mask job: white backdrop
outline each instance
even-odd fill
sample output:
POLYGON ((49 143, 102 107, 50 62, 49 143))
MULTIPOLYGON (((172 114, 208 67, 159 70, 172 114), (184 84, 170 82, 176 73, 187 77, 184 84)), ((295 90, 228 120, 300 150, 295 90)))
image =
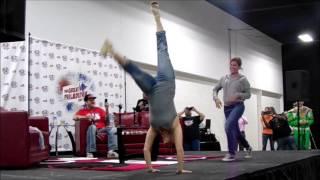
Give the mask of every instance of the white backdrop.
MULTIPOLYGON (((37 116, 48 116, 51 131, 50 140, 51 147, 55 147, 56 130, 58 125, 63 125, 74 134, 74 122, 72 118, 74 114, 83 104, 83 98, 87 93, 91 93, 97 96, 97 106, 104 107, 104 101, 106 97, 110 105, 111 112, 118 111, 116 105, 124 103, 124 78, 123 71, 113 60, 102 58, 98 52, 62 44, 34 38, 30 38, 30 82, 29 86, 30 94, 30 105, 29 109, 30 115, 37 116)), ((23 42, 19 43, 6 43, 1 45, 2 49, 1 64, 1 104, 5 109, 16 110, 28 110, 27 95, 28 97, 27 63, 25 56, 23 42)), ((71 143, 65 130, 61 127, 58 134, 58 151, 67 151, 71 150, 71 143)))
POLYGON ((25 42, 15 42, 11 43, 0 43, 0 66, 1 74, 0 93, 1 97, 0 98, 0 106, 5 108, 9 110, 27 110, 27 95, 28 83, 27 68, 28 64, 26 56, 26 49, 25 42))

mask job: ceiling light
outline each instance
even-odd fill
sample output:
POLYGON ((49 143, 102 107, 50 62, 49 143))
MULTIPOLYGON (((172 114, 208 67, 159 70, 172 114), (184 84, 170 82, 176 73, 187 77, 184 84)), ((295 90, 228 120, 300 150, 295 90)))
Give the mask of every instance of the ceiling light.
POLYGON ((312 42, 313 40, 312 36, 309 34, 300 34, 298 37, 301 41, 306 42, 312 42))

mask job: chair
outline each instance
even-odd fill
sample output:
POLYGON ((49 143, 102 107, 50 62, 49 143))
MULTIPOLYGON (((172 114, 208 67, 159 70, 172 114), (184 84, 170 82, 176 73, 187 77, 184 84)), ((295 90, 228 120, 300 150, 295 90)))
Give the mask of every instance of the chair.
POLYGON ((10 168, 26 168, 39 163, 40 161, 45 160, 49 158, 50 145, 49 144, 49 123, 47 117, 28 117, 28 113, 24 111, 15 112, 11 111, 0 111, 0 167, 5 169, 10 168), (44 137, 45 149, 41 150, 39 140, 39 133, 31 131, 29 131, 29 126, 36 127, 42 131, 44 137))
MULTIPOLYGON (((88 128, 91 123, 90 121, 82 120, 80 121, 76 121, 75 124, 75 136, 76 150, 75 154, 78 156, 86 156, 86 133, 88 128)), ((99 156, 107 156, 108 148, 108 137, 107 133, 98 133, 96 136, 96 146, 97 150, 96 155, 99 156)), ((133 121, 136 115, 137 117, 139 113, 128 112, 130 113, 121 113, 121 122, 120 127, 127 128, 137 127, 137 125, 133 121)), ((114 113, 115 117, 115 122, 119 122, 119 113, 114 113)), ((140 137, 143 138, 138 142, 144 142, 144 137, 140 137)))
POLYGON ((211 124, 211 120, 210 119, 206 119, 206 121, 205 128, 200 128, 200 150, 203 151, 220 151, 221 149, 219 141, 216 139, 215 134, 211 132, 210 128, 211 124))
MULTIPOLYGON (((75 121, 75 142, 76 146, 75 155, 78 156, 86 156, 86 135, 88 127, 91 125, 91 122, 86 120, 75 121)), ((97 150, 96 155, 99 156, 107 156, 108 148, 108 137, 107 133, 98 133, 96 137, 96 146, 97 150)))
MULTIPOLYGON (((117 131, 118 137, 119 159, 120 163, 124 163, 124 161, 133 157, 139 156, 143 156, 143 149, 147 132, 150 126, 149 121, 149 112, 137 112, 136 114, 130 113, 115 113, 115 117, 119 120, 121 115, 121 123, 117 131)), ((155 140, 153 146, 152 156, 152 160, 156 160, 158 154, 166 154, 166 155, 175 153, 175 148, 173 144, 167 144, 161 143, 161 138, 159 135, 155 140)))

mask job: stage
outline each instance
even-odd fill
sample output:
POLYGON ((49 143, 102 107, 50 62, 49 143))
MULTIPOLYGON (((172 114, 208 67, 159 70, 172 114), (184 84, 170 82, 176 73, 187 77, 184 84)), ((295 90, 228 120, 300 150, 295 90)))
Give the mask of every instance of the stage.
MULTIPOLYGON (((252 159, 245 159, 242 151, 237 156, 238 160, 234 162, 222 162, 220 158, 216 158, 190 161, 185 163, 185 168, 194 172, 191 174, 175 175, 176 164, 164 166, 160 167, 161 172, 155 174, 147 173, 146 170, 128 171, 127 172, 82 170, 46 168, 39 167, 23 170, 0 170, 0 179, 3 180, 30 179, 34 180, 39 179, 71 179, 75 180, 82 179, 103 179, 114 180, 118 179, 163 180, 175 179, 179 180, 222 179, 279 179, 316 180, 320 179, 320 151, 278 151, 270 152, 254 151, 252 159)), ((186 152, 186 154, 193 155, 191 154, 209 156, 223 156, 226 152, 206 151, 207 152, 202 151, 200 152, 186 152)))

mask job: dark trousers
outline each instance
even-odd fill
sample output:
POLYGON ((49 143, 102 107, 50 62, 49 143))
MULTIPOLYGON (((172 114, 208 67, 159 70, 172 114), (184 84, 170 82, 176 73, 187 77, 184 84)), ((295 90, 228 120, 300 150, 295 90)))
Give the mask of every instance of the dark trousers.
POLYGON ((241 135, 238 123, 239 118, 241 117, 244 111, 245 107, 243 102, 229 106, 225 106, 224 109, 224 111, 226 119, 225 126, 225 131, 227 136, 228 148, 229 154, 234 155, 235 155, 237 149, 238 143, 238 142, 242 144, 245 148, 249 148, 250 146, 245 138, 241 135))
POLYGON ((195 139, 193 140, 188 142, 184 142, 184 150, 187 151, 200 151, 200 141, 199 139, 195 139))
MULTIPOLYGON (((239 144, 239 151, 243 151, 244 150, 244 146, 240 143, 239 144)), ((240 134, 245 138, 246 138, 245 131, 240 131, 240 134)))
POLYGON ((285 137, 277 139, 278 146, 277 150, 295 150, 297 149, 295 144, 294 139, 292 136, 289 136, 285 137))
POLYGON ((263 151, 267 150, 266 149, 268 139, 269 139, 270 147, 271 150, 273 151, 274 150, 274 146, 273 135, 263 134, 262 139, 263 137, 262 141, 263 139, 262 143, 263 141, 263 151))

